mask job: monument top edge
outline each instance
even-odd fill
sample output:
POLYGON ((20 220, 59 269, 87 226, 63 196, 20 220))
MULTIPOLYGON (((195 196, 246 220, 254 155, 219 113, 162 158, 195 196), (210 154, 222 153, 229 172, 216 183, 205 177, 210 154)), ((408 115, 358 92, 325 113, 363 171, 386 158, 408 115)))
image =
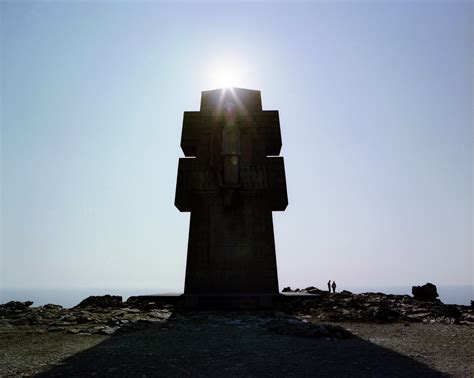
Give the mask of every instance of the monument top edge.
POLYGON ((262 111, 261 91, 242 88, 231 87, 233 88, 225 88, 203 91, 201 93, 201 104, 200 109, 203 111, 219 108, 227 102, 229 101, 233 102, 241 108, 245 108, 248 110, 253 109, 262 111))
POLYGON ((237 87, 221 87, 223 88, 218 88, 206 90, 201 91, 201 95, 208 95, 220 93, 228 91, 245 92, 249 93, 260 94, 261 92, 260 90, 252 89, 237 87))

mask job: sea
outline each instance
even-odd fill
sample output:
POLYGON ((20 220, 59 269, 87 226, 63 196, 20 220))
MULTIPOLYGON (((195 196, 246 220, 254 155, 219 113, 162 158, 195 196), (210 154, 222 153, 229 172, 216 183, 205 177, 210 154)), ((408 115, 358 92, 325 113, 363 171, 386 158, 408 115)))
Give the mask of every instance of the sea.
MULTIPOLYGON (((94 295, 104 295, 106 294, 122 296, 125 301, 129 296, 155 294, 179 294, 179 291, 167 289, 129 289, 79 288, 39 289, 33 288, 0 288, 0 303, 5 303, 12 300, 19 301, 33 301, 33 306, 39 306, 51 303, 60 305, 67 308, 73 307, 89 296, 94 295)), ((437 286, 437 288, 441 301, 446 304, 470 305, 472 300, 474 300, 474 285, 452 285, 450 286, 437 286)), ((388 294, 406 294, 411 295, 411 287, 400 287, 350 287, 338 288, 338 290, 348 290, 354 293, 371 292, 382 292, 388 294)))

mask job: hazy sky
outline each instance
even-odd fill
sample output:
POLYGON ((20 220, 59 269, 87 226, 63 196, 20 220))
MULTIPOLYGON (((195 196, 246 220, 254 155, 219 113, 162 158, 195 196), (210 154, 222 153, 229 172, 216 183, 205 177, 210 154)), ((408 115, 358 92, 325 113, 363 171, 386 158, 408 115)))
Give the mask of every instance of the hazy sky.
POLYGON ((274 213, 278 269, 280 286, 324 286, 328 279, 335 279, 341 288, 353 285, 379 286, 423 284, 472 284, 473 277, 473 71, 474 59, 473 2, 450 1, 261 3, 127 2, 1 2, 1 9, 1 260, 0 284, 4 287, 117 287, 183 290, 189 215, 174 208, 174 199, 183 111, 199 109, 201 91, 223 86, 222 71, 231 76, 233 86, 262 90, 263 109, 280 111, 289 203, 287 211, 274 213))

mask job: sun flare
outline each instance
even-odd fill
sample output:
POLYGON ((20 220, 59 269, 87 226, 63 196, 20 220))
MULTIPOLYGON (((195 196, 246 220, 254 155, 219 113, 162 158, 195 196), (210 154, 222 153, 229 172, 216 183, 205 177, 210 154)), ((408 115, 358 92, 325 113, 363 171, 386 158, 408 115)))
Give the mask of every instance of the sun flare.
POLYGON ((227 56, 228 57, 217 59, 211 59, 206 67, 208 79, 208 85, 212 88, 221 88, 244 87, 248 83, 249 77, 249 70, 242 60, 235 57, 232 58, 227 56))
POLYGON ((215 71, 214 75, 214 79, 216 86, 223 88, 227 88, 236 87, 242 84, 242 79, 240 76, 239 71, 232 67, 221 67, 215 71))

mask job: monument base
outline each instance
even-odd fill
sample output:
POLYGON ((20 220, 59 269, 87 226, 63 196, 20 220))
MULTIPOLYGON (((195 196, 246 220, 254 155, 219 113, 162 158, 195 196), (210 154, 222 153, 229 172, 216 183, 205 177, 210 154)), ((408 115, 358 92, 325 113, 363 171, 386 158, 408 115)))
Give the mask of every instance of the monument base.
POLYGON ((185 294, 183 295, 184 303, 184 308, 206 310, 247 310, 270 309, 274 308, 276 299, 280 294, 246 294, 233 293, 229 294, 207 294, 195 295, 185 294))
POLYGON ((281 305, 287 304, 294 301, 305 300, 320 297, 317 295, 302 293, 293 293, 263 294, 257 293, 253 294, 245 293, 231 293, 227 294, 167 294, 145 295, 130 297, 127 302, 135 304, 139 307, 152 308, 159 308, 167 305, 171 305, 178 309, 201 310, 226 310, 230 311, 239 310, 272 310, 276 309, 281 305))

